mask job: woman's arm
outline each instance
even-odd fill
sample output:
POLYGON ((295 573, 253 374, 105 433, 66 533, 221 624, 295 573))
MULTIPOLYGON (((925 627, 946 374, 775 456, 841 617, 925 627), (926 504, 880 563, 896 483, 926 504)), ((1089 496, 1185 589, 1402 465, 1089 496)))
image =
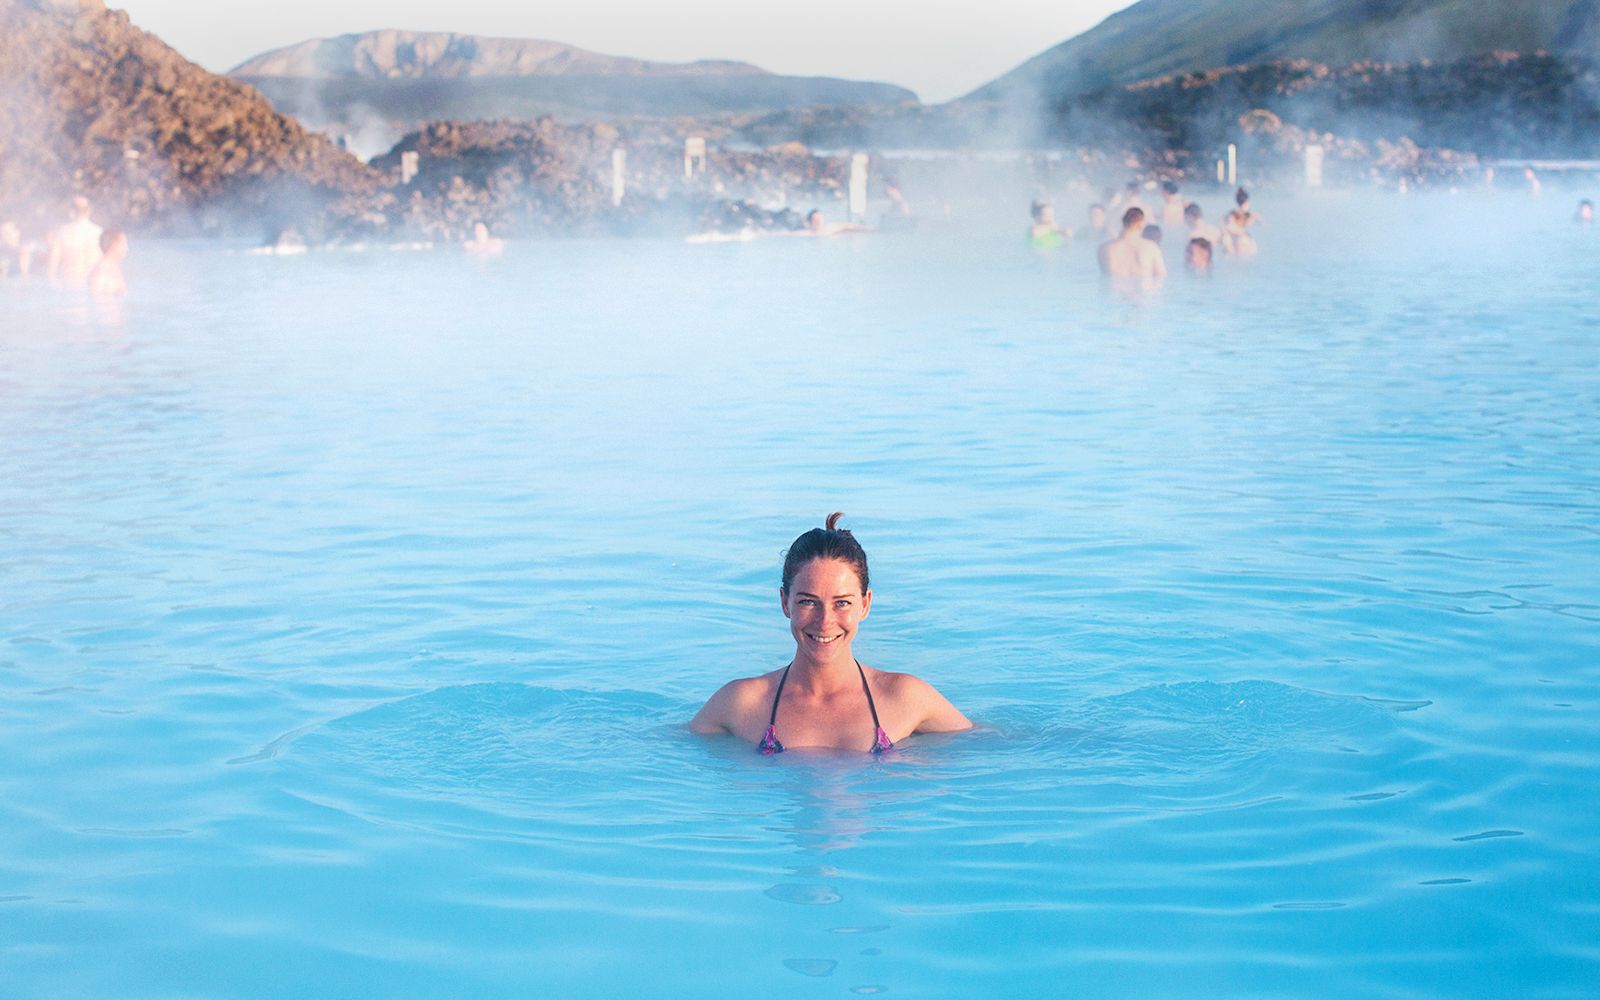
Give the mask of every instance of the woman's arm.
POLYGON ((932 733, 963 731, 973 728, 972 722, 929 683, 913 676, 907 675, 907 699, 913 710, 911 714, 920 720, 911 731, 932 733))
POLYGON ((730 714, 729 710, 733 695, 733 689, 738 682, 734 681, 725 684, 711 697, 689 723, 690 729, 696 733, 708 735, 729 732, 727 722, 730 714))
POLYGON ((737 734, 742 719, 747 719, 752 713, 760 713, 758 705, 767 688, 764 677, 737 679, 726 683, 713 695, 690 722, 689 727, 694 732, 707 735, 725 733, 737 734))

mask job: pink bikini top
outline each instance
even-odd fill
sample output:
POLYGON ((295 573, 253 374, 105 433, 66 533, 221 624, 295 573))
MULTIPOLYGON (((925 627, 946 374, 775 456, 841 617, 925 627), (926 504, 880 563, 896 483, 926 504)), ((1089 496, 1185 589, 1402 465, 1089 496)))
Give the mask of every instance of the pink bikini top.
MULTIPOLYGON (((774 697, 767 729, 757 748, 762 755, 770 755, 783 752, 784 748, 776 734, 776 717, 779 701, 789 670, 792 665, 792 661, 784 670, 774 697)), ((856 662, 875 728, 874 742, 871 752, 877 754, 891 749, 893 745, 880 723, 871 691, 861 664, 856 662)))

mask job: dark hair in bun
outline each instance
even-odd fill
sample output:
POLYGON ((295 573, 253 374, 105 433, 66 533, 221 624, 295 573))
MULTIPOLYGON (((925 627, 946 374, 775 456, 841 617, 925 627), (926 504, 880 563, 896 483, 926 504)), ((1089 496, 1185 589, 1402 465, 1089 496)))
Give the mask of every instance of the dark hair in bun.
POLYGON ((826 517, 825 528, 814 528, 800 535, 791 545, 785 555, 782 573, 782 589, 787 593, 795 576, 803 565, 815 559, 837 559, 847 563, 856 571, 863 594, 870 588, 866 554, 849 529, 838 528, 837 524, 843 513, 835 512, 826 517))

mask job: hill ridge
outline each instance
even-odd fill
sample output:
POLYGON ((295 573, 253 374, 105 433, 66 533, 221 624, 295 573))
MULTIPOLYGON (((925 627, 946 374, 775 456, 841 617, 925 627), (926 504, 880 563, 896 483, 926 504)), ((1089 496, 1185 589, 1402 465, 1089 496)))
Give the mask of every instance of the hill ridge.
POLYGON ((730 60, 701 60, 679 63, 609 55, 554 40, 387 28, 310 39, 257 54, 230 70, 228 75, 238 77, 290 77, 316 79, 450 79, 466 77, 592 75, 643 76, 765 76, 771 73, 752 64, 730 60))
POLYGON ((1585 56, 1600 50, 1600 0, 1500 0, 1487 5, 1475 0, 1140 0, 1085 32, 1047 49, 958 101, 1043 99, 1052 102, 1114 86, 1178 74, 1283 59, 1305 59, 1336 66, 1372 61, 1394 63, 1447 62, 1495 51, 1547 52, 1585 56))

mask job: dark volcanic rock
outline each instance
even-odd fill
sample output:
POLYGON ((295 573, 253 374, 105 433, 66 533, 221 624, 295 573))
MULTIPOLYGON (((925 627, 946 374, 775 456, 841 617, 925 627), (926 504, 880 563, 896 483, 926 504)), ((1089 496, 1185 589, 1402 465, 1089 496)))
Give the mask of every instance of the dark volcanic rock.
POLYGON ((1131 170, 1206 177, 1229 142, 1250 151, 1253 174, 1295 168, 1306 144, 1317 143, 1328 149, 1329 179, 1447 180, 1476 167, 1476 157, 1600 157, 1600 73, 1593 62, 1547 54, 1490 53, 1449 63, 1324 65, 1303 60, 1278 61, 1169 76, 1043 102, 961 101, 937 107, 906 105, 890 109, 808 109, 745 120, 732 129, 734 138, 767 143, 786 133, 823 148, 1044 148, 1067 151, 1092 174, 1105 162, 1114 174, 1131 170))
POLYGON ((1542 51, 1589 59, 1600 49, 1600 5, 1593 0, 1211 0, 1140 0, 1089 30, 1047 50, 969 96, 978 100, 1059 100, 1166 75, 1207 71, 1211 67, 1265 64, 1277 60, 1303 59, 1334 66, 1376 61, 1397 64, 1449 63, 1497 50, 1542 51))
POLYGON ((798 144, 761 151, 713 150, 691 179, 685 175, 683 142, 671 127, 643 122, 626 129, 604 123, 573 125, 548 117, 534 121, 438 122, 406 137, 393 150, 372 162, 396 180, 404 154, 416 153, 418 172, 409 184, 395 188, 397 197, 384 208, 382 223, 372 216, 367 233, 436 239, 465 239, 475 222, 483 221, 495 234, 517 236, 595 233, 685 232, 701 228, 786 227, 793 221, 781 212, 763 212, 749 203, 838 204, 848 180, 847 157, 818 157, 798 144), (619 205, 612 202, 612 154, 619 147, 626 152, 626 194, 619 205))
POLYGON ((1493 156, 1593 156, 1600 152, 1600 78, 1591 64, 1547 54, 1492 53, 1445 64, 1404 64, 1360 63, 1338 68, 1302 60, 1277 61, 1160 78, 1054 103, 1043 127, 1048 134, 1065 138, 1136 132, 1147 147, 1173 149, 1202 149, 1229 141, 1239 115, 1258 109, 1270 111, 1284 122, 1309 130, 1331 132, 1366 143, 1410 141, 1420 146, 1465 149, 1493 156))
POLYGON ((155 37, 132 26, 124 13, 58 0, 0 0, 0 214, 38 230, 58 221, 64 199, 79 192, 92 198, 100 221, 142 230, 181 231, 248 225, 251 232, 290 223, 314 229, 323 214, 356 210, 340 201, 372 193, 380 176, 334 145, 275 112, 263 98, 249 88, 188 62, 155 37))

